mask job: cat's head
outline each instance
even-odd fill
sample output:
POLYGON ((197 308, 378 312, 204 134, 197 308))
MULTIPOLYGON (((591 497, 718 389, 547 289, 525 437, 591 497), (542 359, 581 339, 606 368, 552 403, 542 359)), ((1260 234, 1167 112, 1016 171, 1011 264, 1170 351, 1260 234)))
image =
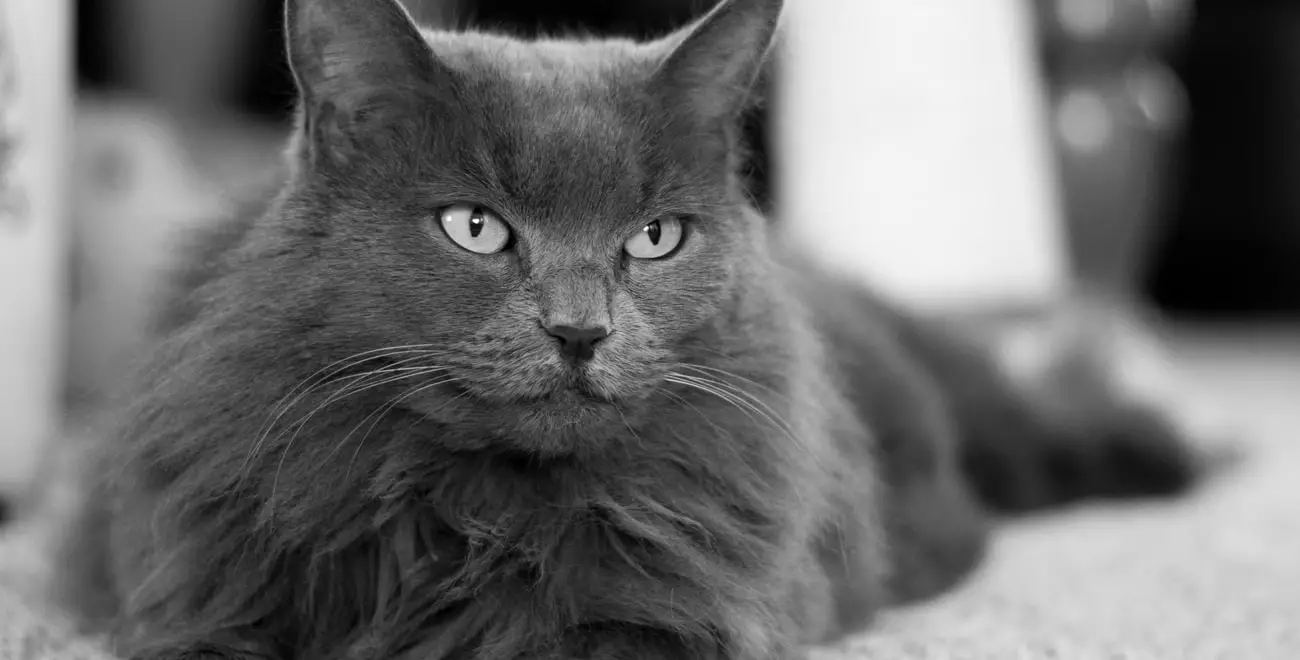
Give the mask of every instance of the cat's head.
POLYGON ((750 208, 734 174, 740 118, 775 31, 782 0, 727 0, 701 19, 658 42, 523 40, 485 34, 420 31, 396 0, 288 0, 286 21, 290 60, 301 94, 298 132, 290 154, 294 172, 271 231, 309 257, 313 296, 325 302, 327 323, 366 340, 358 350, 419 345, 427 354, 393 353, 411 366, 438 365, 423 381, 444 383, 409 399, 437 414, 469 416, 503 436, 549 444, 626 423, 681 355, 681 346, 721 316, 733 315, 744 265, 762 259, 764 223, 750 208))

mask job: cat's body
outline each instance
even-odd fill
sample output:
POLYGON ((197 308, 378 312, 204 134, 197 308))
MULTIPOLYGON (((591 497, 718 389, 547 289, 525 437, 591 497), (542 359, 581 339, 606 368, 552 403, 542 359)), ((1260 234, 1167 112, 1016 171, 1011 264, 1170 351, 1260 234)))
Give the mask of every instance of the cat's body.
POLYGON ((978 352, 890 309, 861 288, 809 267, 777 245, 735 181, 735 121, 774 28, 780 1, 734 0, 665 42, 522 43, 499 37, 418 34, 391 0, 290 0, 291 59, 304 94, 303 120, 284 190, 264 206, 203 236, 120 429, 94 466, 99 485, 73 540, 76 583, 99 588, 98 611, 129 658, 718 659, 794 658, 801 646, 864 627, 879 607, 932 594, 958 580, 981 556, 987 523, 971 484, 996 508, 1027 508, 1085 495, 1178 491, 1192 476, 1193 464, 1171 438, 1116 434, 1092 445, 1079 441, 1094 430, 1033 405, 978 352), (1060 462, 1078 477, 1064 493, 1045 477, 1060 462), (1141 460, 1114 462, 1116 443, 1141 460))

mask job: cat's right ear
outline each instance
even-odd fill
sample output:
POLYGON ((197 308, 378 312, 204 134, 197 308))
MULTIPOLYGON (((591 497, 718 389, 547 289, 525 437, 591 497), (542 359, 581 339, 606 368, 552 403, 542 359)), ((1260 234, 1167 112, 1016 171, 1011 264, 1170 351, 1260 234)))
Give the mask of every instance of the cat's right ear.
POLYGON ((733 121, 751 103, 755 86, 763 70, 766 58, 776 36, 784 2, 780 0, 722 0, 708 13, 693 23, 660 41, 656 47, 666 53, 652 83, 653 91, 680 111, 684 111, 695 121, 704 125, 733 121))
POLYGON ((315 160, 323 157, 345 161, 384 122, 421 91, 444 96, 453 82, 452 72, 438 60, 404 7, 396 0, 285 0, 285 35, 288 59, 300 94, 302 156, 315 160))

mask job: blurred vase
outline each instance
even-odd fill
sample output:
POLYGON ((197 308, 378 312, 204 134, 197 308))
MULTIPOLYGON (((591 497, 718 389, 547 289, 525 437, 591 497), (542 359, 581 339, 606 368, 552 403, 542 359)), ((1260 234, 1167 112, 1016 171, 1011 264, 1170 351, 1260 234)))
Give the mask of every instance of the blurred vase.
POLYGON ((1151 245, 1165 212, 1176 148, 1185 123, 1187 105, 1181 84, 1164 60, 1177 45, 1191 10, 1186 0, 1038 0, 1038 23, 1052 116, 1052 125, 1063 198, 1072 271, 1079 286, 1093 294, 1114 298, 1120 305, 1133 303, 1151 256, 1151 245))
POLYGON ((1189 23, 1192 11, 1192 0, 1037 0, 1039 32, 1049 58, 1079 54, 1090 60, 1121 60, 1136 52, 1175 45, 1180 42, 1189 23), (1091 52, 1080 52, 1080 46, 1091 52))
POLYGON ((1172 163, 1170 158, 1185 109, 1180 85, 1162 64, 1149 60, 1137 60, 1116 71, 1080 70, 1059 78, 1052 83, 1053 128, 1064 199, 1071 258, 1075 275, 1084 285, 1127 297, 1133 294, 1149 259, 1151 244, 1164 210, 1172 163))

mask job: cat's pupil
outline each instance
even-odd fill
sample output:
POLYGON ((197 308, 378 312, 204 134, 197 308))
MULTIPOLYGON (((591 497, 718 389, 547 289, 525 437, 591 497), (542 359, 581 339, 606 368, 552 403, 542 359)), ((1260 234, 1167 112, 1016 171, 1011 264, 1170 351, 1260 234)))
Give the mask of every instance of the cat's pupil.
POLYGON ((469 222, 470 226, 469 229, 471 237, 476 238, 481 234, 486 223, 484 215, 481 209, 475 208, 471 215, 469 222))
POLYGON ((658 245, 660 241, 662 233, 661 225, 659 221, 654 221, 646 226, 645 230, 653 245, 658 245))

